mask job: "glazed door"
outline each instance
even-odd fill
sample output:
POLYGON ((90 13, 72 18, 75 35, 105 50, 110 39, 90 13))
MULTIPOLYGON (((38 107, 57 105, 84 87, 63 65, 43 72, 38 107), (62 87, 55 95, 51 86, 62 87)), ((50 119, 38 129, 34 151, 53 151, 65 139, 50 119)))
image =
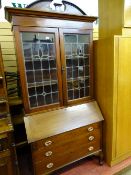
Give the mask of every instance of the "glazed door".
POLYGON ((93 82, 92 67, 92 60, 91 56, 92 48, 91 50, 92 45, 91 40, 92 42, 92 35, 90 30, 86 30, 66 29, 60 29, 60 42, 61 50, 62 62, 63 82, 64 106, 65 105, 73 104, 76 103, 80 103, 89 100, 92 96, 92 91, 93 87, 92 82, 93 82))
POLYGON ((29 27, 27 28, 19 28, 15 27, 14 29, 15 31, 15 35, 17 47, 18 63, 19 67, 22 86, 24 105, 26 113, 34 112, 39 110, 52 108, 61 106, 63 102, 62 101, 62 89, 61 74, 61 70, 59 43, 58 29, 44 28, 29 27))

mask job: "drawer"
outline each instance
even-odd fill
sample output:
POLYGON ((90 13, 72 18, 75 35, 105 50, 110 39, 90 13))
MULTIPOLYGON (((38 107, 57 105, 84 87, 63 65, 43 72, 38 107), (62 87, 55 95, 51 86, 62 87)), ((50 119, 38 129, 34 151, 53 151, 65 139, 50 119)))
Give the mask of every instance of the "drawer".
MULTIPOLYGON (((35 162, 42 161, 43 159, 47 160, 50 157, 52 157, 60 155, 69 151, 72 152, 76 146, 77 144, 77 147, 82 148, 80 147, 87 146, 88 148, 88 144, 96 142, 94 143, 100 143, 100 131, 101 130, 97 129, 91 133, 84 134, 80 133, 82 134, 80 135, 74 139, 74 138, 68 142, 65 141, 65 137, 61 138, 63 140, 61 140, 63 144, 59 145, 60 144, 53 146, 53 143, 52 146, 48 147, 45 149, 44 147, 35 151, 32 151, 32 155, 34 163, 35 162)), ((70 135, 70 133, 67 134, 70 135)))
POLYGON ((87 156, 93 153, 94 152, 99 151, 100 149, 100 144, 99 142, 95 142, 93 143, 88 143, 88 146, 87 144, 82 146, 83 147, 76 147, 76 146, 72 149, 74 150, 68 150, 68 152, 64 152, 60 155, 55 156, 53 157, 49 157, 49 159, 47 160, 44 159, 43 161, 34 163, 34 167, 35 171, 36 174, 39 175, 45 174, 49 172, 57 169, 63 166, 75 161, 75 160, 79 160, 79 159, 87 156))
POLYGON ((96 123, 86 126, 70 131, 54 136, 52 136, 48 138, 32 143, 32 148, 33 152, 38 150, 42 148, 45 148, 45 150, 48 150, 49 148, 56 147, 59 145, 68 144, 70 142, 72 142, 81 139, 81 137, 87 137, 87 135, 97 132, 101 132, 99 131, 100 129, 100 123, 96 123))

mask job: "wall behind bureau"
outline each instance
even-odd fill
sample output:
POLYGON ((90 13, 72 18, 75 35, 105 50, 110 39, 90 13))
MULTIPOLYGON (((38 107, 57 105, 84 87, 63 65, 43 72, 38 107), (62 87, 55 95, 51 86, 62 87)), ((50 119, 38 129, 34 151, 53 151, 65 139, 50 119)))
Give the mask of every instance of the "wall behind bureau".
POLYGON ((16 59, 16 57, 14 45, 13 33, 11 31, 11 27, 10 23, 6 22, 1 22, 0 25, 0 41, 2 52, 3 59, 4 61, 4 65, 5 71, 12 72, 17 72, 16 59))
POLYGON ((8 80, 7 83, 8 96, 13 97, 14 97, 18 96, 17 81, 17 73, 16 56, 14 42, 13 34, 11 30, 11 24, 7 22, 1 22, 0 25, 0 41, 2 53, 3 63, 4 61, 4 67, 5 75, 9 74, 8 75, 10 76, 6 76, 7 80, 8 80))

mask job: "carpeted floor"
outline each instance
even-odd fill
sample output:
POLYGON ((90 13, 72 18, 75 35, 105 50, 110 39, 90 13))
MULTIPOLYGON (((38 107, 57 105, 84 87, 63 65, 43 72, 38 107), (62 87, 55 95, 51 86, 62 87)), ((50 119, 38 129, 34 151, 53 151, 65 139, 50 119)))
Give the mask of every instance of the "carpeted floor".
POLYGON ((125 168, 119 172, 114 174, 115 175, 131 175, 131 165, 125 168))

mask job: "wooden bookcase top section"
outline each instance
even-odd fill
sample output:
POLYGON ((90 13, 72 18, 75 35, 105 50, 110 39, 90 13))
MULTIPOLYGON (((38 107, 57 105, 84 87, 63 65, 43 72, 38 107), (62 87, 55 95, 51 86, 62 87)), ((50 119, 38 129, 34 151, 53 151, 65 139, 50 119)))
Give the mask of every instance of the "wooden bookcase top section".
POLYGON ((29 143, 33 142, 52 136, 75 129, 94 123, 99 122, 103 120, 103 117, 96 101, 94 101, 88 103, 74 106, 57 110, 52 111, 44 113, 35 114, 24 118, 25 125, 27 136, 28 141, 29 143), (37 116, 37 117, 35 116, 36 114, 37 116))
POLYGON ((15 8, 5 7, 5 17, 10 23, 12 20, 12 16, 29 16, 33 17, 48 18, 60 19, 65 20, 83 21, 84 22, 93 22, 98 18, 93 16, 80 15, 68 14, 64 13, 52 12, 45 11, 41 11, 30 9, 25 8, 23 9, 15 8))

